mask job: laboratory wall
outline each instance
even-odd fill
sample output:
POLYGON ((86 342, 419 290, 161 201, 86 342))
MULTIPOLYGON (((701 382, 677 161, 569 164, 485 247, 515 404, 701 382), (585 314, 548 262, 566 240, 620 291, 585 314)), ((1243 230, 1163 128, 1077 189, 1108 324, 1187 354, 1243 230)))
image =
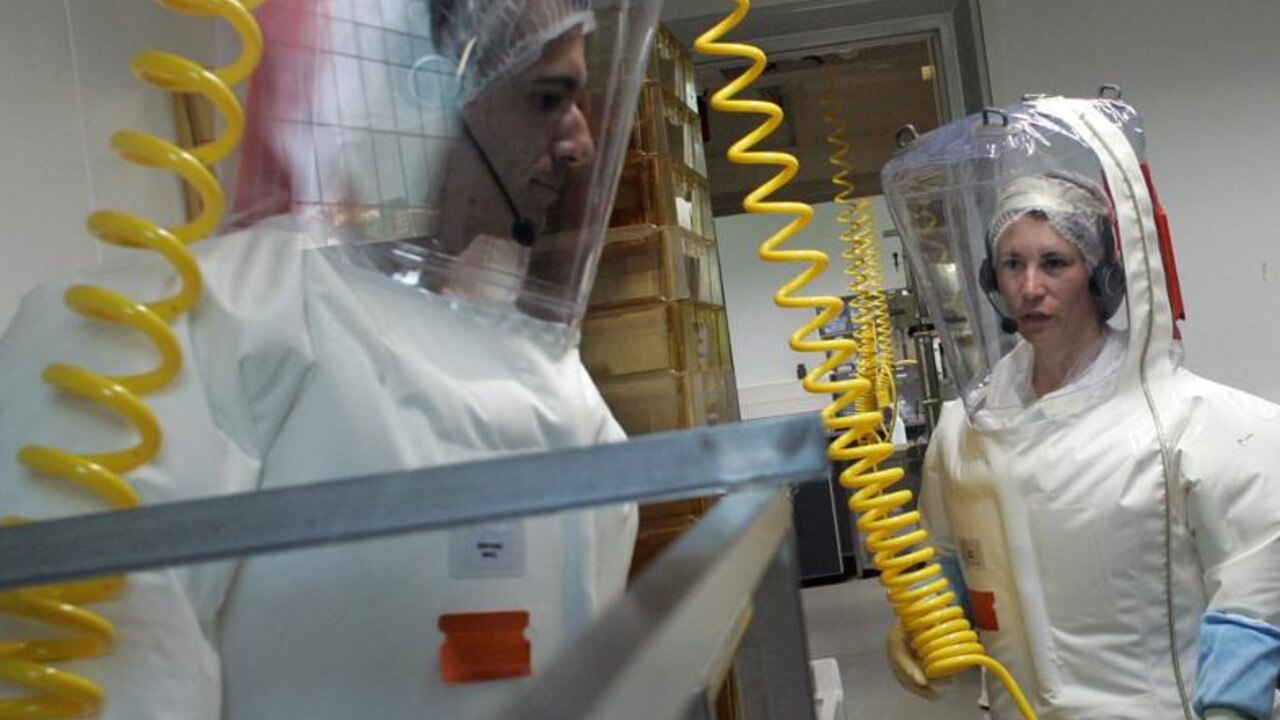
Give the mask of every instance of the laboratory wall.
MULTIPOLYGON (((805 267, 803 263, 769 264, 756 255, 761 242, 783 228, 789 217, 742 214, 719 217, 715 221, 741 412, 744 419, 821 409, 831 398, 810 396, 797 381, 797 364, 811 369, 823 360, 818 354, 793 352, 787 344, 790 334, 815 316, 812 310, 779 308, 773 302, 773 293, 805 267)), ((814 205, 814 219, 804 232, 789 241, 787 247, 822 249, 833 261, 828 270, 805 290, 812 294, 845 295, 851 278, 842 272, 846 262, 839 256, 845 247, 839 238, 845 227, 836 220, 843 207, 832 202, 814 205)), ((876 195, 869 204, 883 241, 882 271, 887 287, 904 287, 904 258, 883 198, 876 195)))
POLYGON ((134 0, 4 0, 0 5, 0 145, 0 303, 0 327, 8 325, 22 295, 38 283, 120 257, 125 251, 105 248, 84 231, 84 221, 91 208, 120 208, 169 224, 183 217, 179 183, 171 174, 145 171, 122 163, 111 153, 108 143, 112 130, 134 128, 172 137, 174 125, 169 96, 132 78, 127 63, 137 51, 152 48, 174 51, 206 63, 214 59, 218 34, 215 21, 176 16, 153 2, 134 0))
MULTIPOLYGON (((1026 92, 1092 94, 1103 81, 1122 84, 1125 97, 1146 115, 1153 169, 1170 216, 1189 317, 1183 325, 1188 365, 1199 373, 1280 402, 1280 377, 1268 371, 1280 351, 1280 232, 1271 213, 1277 194, 1275 176, 1280 164, 1280 135, 1270 129, 1280 114, 1280 55, 1274 48, 1280 5, 1272 0, 1075 0, 980 0, 993 101, 1006 104, 1026 92)), ((210 21, 179 17, 139 0, 70 0, 63 2, 0 1, 0 169, 0 327, 8 323, 22 294, 37 283, 114 257, 81 229, 89 208, 122 207, 170 222, 180 214, 179 187, 171 176, 139 170, 116 160, 106 147, 111 129, 129 127, 172 133, 169 98, 131 78, 126 62, 137 49, 159 47, 209 59, 216 42, 210 21)), ((776 220, 723 217, 718 223, 735 354, 746 406, 755 387, 793 382, 796 362, 813 362, 789 352, 783 343, 792 317, 770 305, 769 294, 786 272, 763 266, 755 257, 755 245, 776 220)), ((713 12, 710 2, 668 3, 666 19, 713 12)), ((821 232, 815 238, 833 242, 834 234, 821 232)))
POLYGON ((992 89, 997 105, 1014 101, 1027 91, 1090 96, 1102 82, 1121 84, 1125 98, 1144 114, 1148 133, 1149 156, 1160 196, 1168 211, 1188 315, 1183 327, 1187 365, 1195 372, 1280 403, 1280 376, 1272 371, 1280 354, 1280 226, 1275 217, 1280 167, 1280 134, 1274 130, 1280 113, 1280 53, 1275 50, 1280 23, 1280 4, 1272 0, 1073 0, 982 0, 981 7, 992 89))

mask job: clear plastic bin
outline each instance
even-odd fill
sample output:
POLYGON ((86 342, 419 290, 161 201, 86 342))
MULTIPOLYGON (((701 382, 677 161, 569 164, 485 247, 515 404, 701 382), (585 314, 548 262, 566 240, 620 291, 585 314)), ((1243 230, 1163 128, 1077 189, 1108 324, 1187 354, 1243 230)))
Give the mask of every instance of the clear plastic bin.
POLYGON ((621 426, 631 435, 734 422, 739 418, 732 372, 688 373, 665 371, 612 378, 598 378, 597 382, 603 397, 621 426))
POLYGON ((607 308, 589 313, 583 321, 581 353, 584 364, 597 380, 608 377, 664 370, 695 371, 717 371, 729 367, 729 355, 727 325, 723 308, 689 301, 675 301, 607 308))
POLYGON ((646 72, 646 80, 660 84, 681 100, 691 109, 697 109, 697 93, 692 58, 688 50, 672 35, 665 28, 659 27, 655 34, 646 72))
POLYGON ((694 300, 715 305, 724 305, 717 249, 715 243, 676 226, 639 225, 612 229, 607 234, 590 299, 591 307, 603 307, 629 303, 662 300, 694 300))
POLYGON ((714 238, 714 226, 707 180, 675 158, 665 155, 632 154, 625 163, 619 183, 610 226, 622 226, 640 224, 675 225, 706 238, 714 238))
POLYGON ((634 149, 645 154, 662 154, 675 158, 705 178, 707 174, 705 152, 699 115, 662 85, 657 83, 648 83, 643 86, 639 102, 639 108, 631 142, 634 149))

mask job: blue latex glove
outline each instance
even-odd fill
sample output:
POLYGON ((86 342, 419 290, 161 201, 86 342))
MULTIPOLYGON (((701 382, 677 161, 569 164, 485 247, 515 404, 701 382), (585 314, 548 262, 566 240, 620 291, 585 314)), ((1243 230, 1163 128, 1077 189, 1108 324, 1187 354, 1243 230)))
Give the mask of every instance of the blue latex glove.
POLYGON ((1207 708, 1229 709, 1259 720, 1271 719, 1273 695, 1280 677, 1280 629, 1267 623, 1231 613, 1209 612, 1202 618, 1199 649, 1199 660, 1194 707, 1197 713, 1204 715, 1207 708))

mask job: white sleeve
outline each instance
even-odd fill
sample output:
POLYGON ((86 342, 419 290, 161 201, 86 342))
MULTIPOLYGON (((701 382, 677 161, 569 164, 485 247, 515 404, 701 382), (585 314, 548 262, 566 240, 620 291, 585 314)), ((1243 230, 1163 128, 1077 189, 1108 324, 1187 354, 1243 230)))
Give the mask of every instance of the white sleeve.
MULTIPOLYGON (((145 506, 252 490, 258 486, 264 449, 305 376, 308 358, 297 258, 280 243, 252 243, 258 236, 247 236, 234 243, 225 238, 202 243, 205 288, 198 306, 171 323, 184 354, 183 368, 169 385, 143 398, 161 424, 163 438, 158 455, 126 476, 145 506)), ((111 412, 66 396, 39 379, 49 362, 67 362, 109 375, 132 375, 155 367, 155 350, 136 331, 78 317, 65 307, 61 297, 69 283, 44 285, 29 293, 0 342, 0 515, 42 520, 110 510, 99 497, 65 480, 34 473, 15 461, 20 446, 43 443, 76 452, 100 452, 136 444, 136 431, 111 412)), ((102 685, 108 701, 100 720, 216 720, 221 714, 220 664, 210 639, 216 637, 217 617, 236 564, 228 561, 130 574, 121 596, 88 607, 115 625, 115 649, 104 657, 55 663, 59 667, 102 685)), ((125 290, 132 298, 153 299, 172 293, 172 271, 158 259, 147 256, 135 262, 97 269, 81 280, 125 290)), ((0 641, 26 637, 45 629, 0 614, 0 641)))
POLYGON ((1280 408, 1243 392, 1198 379, 1197 392, 1185 400, 1191 403, 1192 423, 1178 447, 1178 463, 1187 499, 1187 512, 1209 594, 1209 609, 1237 614, 1280 627, 1280 408))
POLYGON ((953 417, 956 412, 963 414, 963 408, 959 407, 958 400, 943 405, 939 421, 930 440, 923 463, 922 478, 918 507, 922 515, 922 525, 930 534, 932 543, 942 555, 956 556, 956 548, 945 510, 945 476, 947 471, 942 456, 942 448, 955 430, 953 417))
MULTIPOLYGON (((95 327, 71 314, 61 304, 61 286, 44 286, 31 293, 21 305, 18 315, 0 340, 0 466, 0 516, 23 516, 33 521, 109 510, 102 500, 64 480, 33 473, 16 462, 18 448, 32 442, 82 451, 126 447, 134 443, 133 430, 108 413, 63 396, 40 380, 41 369, 53 359, 112 371, 130 360, 143 370, 155 362, 148 347, 110 328, 95 327)), ((108 700, 99 720, 156 720, 173 718, 177 708, 190 720, 217 720, 220 714, 220 674, 216 655, 204 635, 195 609, 177 572, 165 570, 130 574, 121 596, 87 608, 111 621, 116 633, 115 649, 108 656, 51 663, 55 667, 84 677, 102 686, 108 700)), ((45 627, 0 613, 0 639, 8 641, 47 635, 45 627)), ((161 491, 146 484, 158 476, 154 472, 141 482, 132 483, 145 498, 161 491)), ((0 683, 0 696, 28 694, 0 683)))

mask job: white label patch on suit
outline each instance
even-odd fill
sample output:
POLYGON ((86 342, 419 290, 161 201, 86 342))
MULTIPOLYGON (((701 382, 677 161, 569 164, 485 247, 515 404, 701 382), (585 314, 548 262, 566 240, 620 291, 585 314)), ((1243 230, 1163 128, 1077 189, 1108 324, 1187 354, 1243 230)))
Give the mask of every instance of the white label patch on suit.
POLYGON ((523 522, 488 524, 466 528, 450 532, 450 576, 455 579, 507 577, 522 577, 525 569, 525 530, 523 522))
POLYGON ((985 563, 981 544, 979 540, 975 538, 958 537, 957 540, 957 548, 959 556, 965 566, 978 570, 985 569, 985 563))

